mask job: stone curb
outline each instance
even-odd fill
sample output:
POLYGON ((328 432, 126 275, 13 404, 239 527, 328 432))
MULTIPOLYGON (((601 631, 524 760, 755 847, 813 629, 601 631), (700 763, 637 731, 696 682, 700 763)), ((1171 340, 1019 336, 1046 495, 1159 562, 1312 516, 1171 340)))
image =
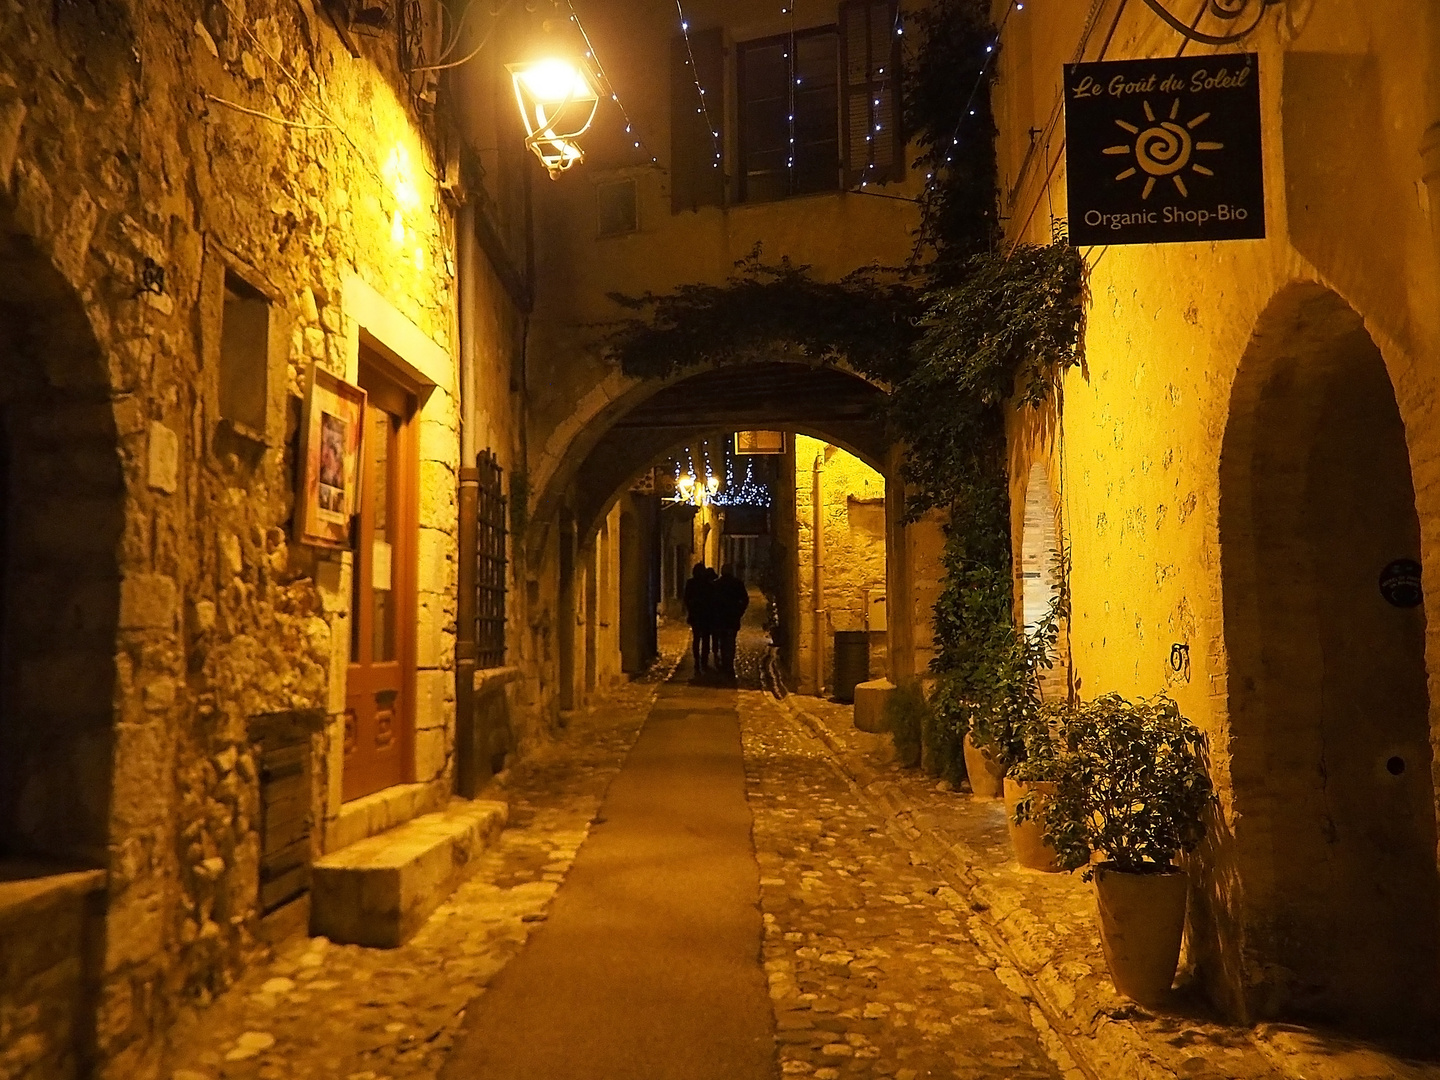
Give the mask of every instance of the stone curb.
MULTIPOLYGON (((960 888, 946 902, 966 914, 973 939, 996 964, 996 972, 1030 1007, 1037 1031, 1066 1076, 1105 1080, 1120 1076, 1137 1080, 1180 1080, 1193 1074, 1186 1062, 1194 1060, 1183 1050, 1173 1066, 1156 1056, 1167 1048, 1129 1023, 1122 1010, 1093 993, 1108 980, 1059 979, 1053 971, 1029 974, 1017 953, 1033 953, 1024 936, 1041 928, 1017 920, 994 918, 996 890, 975 872, 984 861, 972 849, 925 826, 900 787, 884 778, 837 738, 825 722, 789 697, 778 704, 826 746, 836 767, 861 796, 887 816, 893 829, 918 850, 918 855, 960 888)), ((1266 1071, 1245 1070, 1232 1075, 1245 1078, 1286 1077, 1295 1080, 1440 1080, 1440 1066, 1402 1060, 1368 1045, 1283 1024, 1264 1024, 1239 1032, 1266 1071)))

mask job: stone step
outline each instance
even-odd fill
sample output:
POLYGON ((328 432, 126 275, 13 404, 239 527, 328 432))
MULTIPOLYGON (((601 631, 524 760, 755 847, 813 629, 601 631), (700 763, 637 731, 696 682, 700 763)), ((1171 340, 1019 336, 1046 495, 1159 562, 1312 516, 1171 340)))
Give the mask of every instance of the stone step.
POLYGON ((326 855, 314 863, 311 904, 311 934, 328 937, 333 942, 384 948, 397 947, 410 937, 473 870, 477 855, 499 835, 509 816, 506 802, 454 800, 442 811, 427 814, 326 855))

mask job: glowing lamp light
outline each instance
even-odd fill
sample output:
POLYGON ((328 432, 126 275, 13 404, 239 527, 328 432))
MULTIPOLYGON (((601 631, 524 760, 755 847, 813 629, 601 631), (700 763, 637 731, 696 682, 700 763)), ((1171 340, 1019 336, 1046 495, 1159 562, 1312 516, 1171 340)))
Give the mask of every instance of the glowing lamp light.
POLYGON ((599 91, 585 61, 549 58, 529 63, 509 65, 517 102, 526 131, 526 144, 537 156, 553 180, 585 158, 576 140, 590 128, 598 109, 599 91))

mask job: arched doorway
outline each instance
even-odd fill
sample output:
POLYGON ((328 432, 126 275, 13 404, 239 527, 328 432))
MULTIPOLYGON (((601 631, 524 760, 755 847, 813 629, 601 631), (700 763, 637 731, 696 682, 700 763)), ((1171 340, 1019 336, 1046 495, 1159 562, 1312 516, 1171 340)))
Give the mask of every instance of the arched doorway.
POLYGON ((1220 466, 1220 528, 1235 830, 1245 901, 1246 945, 1257 1012, 1334 1022, 1392 1036, 1421 1031, 1435 1019, 1440 947, 1437 920, 1436 834, 1422 607, 1397 606, 1381 594, 1381 573, 1396 560, 1420 558, 1420 536, 1404 426, 1382 356, 1356 313, 1334 294, 1315 286, 1294 286, 1275 299, 1262 317, 1236 377, 1220 466))
MULTIPOLYGON (((1027 476, 1021 538, 1020 585, 1021 614, 1025 634, 1031 634, 1051 610, 1061 590, 1060 541, 1059 521, 1047 471, 1043 462, 1034 462, 1027 476)), ((1064 652, 1064 638, 1062 634, 1054 659, 1054 666, 1041 672, 1041 694, 1045 701, 1064 700, 1068 693, 1068 656, 1064 652)))
POLYGON ((118 556, 124 524, 124 487, 107 368, 79 298, 42 254, 0 218, 0 420, 0 490, 3 494, 0 563, 0 855, 33 856, 104 866, 108 859, 114 730, 115 665, 120 589, 118 556))

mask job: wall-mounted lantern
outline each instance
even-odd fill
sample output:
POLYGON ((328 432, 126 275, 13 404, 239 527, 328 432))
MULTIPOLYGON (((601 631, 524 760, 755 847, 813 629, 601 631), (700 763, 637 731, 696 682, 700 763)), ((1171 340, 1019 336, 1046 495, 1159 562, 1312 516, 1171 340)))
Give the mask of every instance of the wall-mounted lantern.
POLYGON ((576 140, 588 130, 598 110, 599 96, 596 81, 584 59, 552 58, 526 63, 509 65, 518 105, 527 134, 526 145, 534 152, 553 179, 585 158, 576 140))

